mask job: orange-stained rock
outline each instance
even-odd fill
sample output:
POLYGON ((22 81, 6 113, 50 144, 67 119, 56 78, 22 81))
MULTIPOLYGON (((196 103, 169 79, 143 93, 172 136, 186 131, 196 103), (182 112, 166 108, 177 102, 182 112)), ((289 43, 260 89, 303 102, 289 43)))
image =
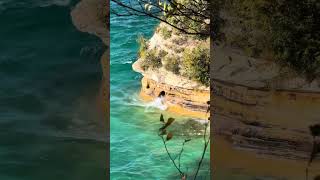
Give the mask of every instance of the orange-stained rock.
POLYGON ((177 87, 170 85, 162 83, 158 83, 155 81, 144 76, 141 81, 141 88, 140 95, 144 101, 151 101, 158 97, 158 96, 161 91, 165 91, 166 95, 166 103, 168 107, 168 111, 183 115, 204 119, 208 119, 210 113, 207 113, 208 107, 207 103, 210 99, 210 94, 208 90, 185 89, 180 87, 177 87))

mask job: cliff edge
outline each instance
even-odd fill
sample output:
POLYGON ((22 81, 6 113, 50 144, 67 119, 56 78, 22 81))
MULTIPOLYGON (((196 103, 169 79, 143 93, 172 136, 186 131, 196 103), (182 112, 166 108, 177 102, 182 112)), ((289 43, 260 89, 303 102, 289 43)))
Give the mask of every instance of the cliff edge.
MULTIPOLYGON (((109 118, 109 100, 110 94, 108 84, 110 78, 109 71, 110 66, 109 65, 109 50, 110 52, 109 45, 110 40, 109 33, 109 10, 108 6, 107 1, 103 0, 82 0, 75 6, 71 12, 71 17, 74 25, 79 31, 84 32, 95 35, 101 39, 106 46, 106 49, 104 53, 101 57, 100 60, 102 67, 103 74, 102 83, 103 108, 105 111, 105 116, 109 118)), ((109 125, 109 123, 106 124, 109 125)), ((109 129, 109 127, 106 128, 109 129)))
POLYGON ((158 97, 159 93, 163 90, 166 94, 166 104, 168 107, 168 111, 197 118, 206 119, 210 116, 207 112, 208 108, 208 103, 210 100, 210 94, 209 87, 198 81, 192 79, 184 74, 184 66, 183 61, 184 55, 184 51, 196 48, 200 45, 204 44, 209 48, 208 40, 199 40, 189 37, 186 35, 176 34, 170 26, 160 23, 151 39, 141 41, 145 41, 140 44, 139 58, 132 66, 134 71, 141 73, 143 77, 141 81, 141 90, 140 94, 143 99, 147 101, 151 101, 158 97))

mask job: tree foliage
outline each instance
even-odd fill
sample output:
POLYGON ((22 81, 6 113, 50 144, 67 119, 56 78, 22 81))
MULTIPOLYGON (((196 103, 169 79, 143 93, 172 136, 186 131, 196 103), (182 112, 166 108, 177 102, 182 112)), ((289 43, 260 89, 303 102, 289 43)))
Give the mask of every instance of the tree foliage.
POLYGON ((140 35, 137 40, 137 41, 139 45, 138 56, 140 58, 145 58, 146 56, 146 52, 148 47, 147 40, 141 35, 140 35))
POLYGON ((162 65, 161 56, 160 56, 158 51, 155 49, 150 49, 152 50, 147 50, 145 53, 144 59, 143 57, 140 58, 143 58, 141 62, 141 67, 145 70, 150 69, 148 68, 154 69, 162 67, 162 65))
POLYGON ((178 57, 174 56, 175 55, 169 55, 171 56, 166 56, 165 60, 164 58, 165 62, 165 68, 169 71, 173 72, 174 74, 178 75, 180 74, 180 70, 179 61, 178 57))
POLYGON ((171 26, 178 30, 187 34, 192 34, 202 36, 209 36, 210 32, 209 31, 210 14, 208 2, 207 0, 137 0, 111 0, 114 4, 124 9, 120 12, 114 9, 111 9, 111 12, 119 16, 130 16, 134 15, 141 16, 146 16, 154 18, 171 26))
POLYGON ((245 50, 251 56, 258 56, 262 54, 270 56, 282 65, 286 66, 305 76, 310 81, 319 76, 320 70, 320 32, 319 30, 320 2, 313 0, 232 0, 225 0, 224 11, 233 18, 225 17, 231 28, 239 30, 239 34, 234 34, 226 32, 226 39, 231 45, 235 45, 245 50))
POLYGON ((269 15, 272 35, 272 46, 277 59, 283 63, 291 67, 299 73, 305 74, 310 81, 320 74, 320 31, 319 29, 320 25, 319 21, 320 13, 320 5, 319 1, 305 0, 291 0, 289 1, 274 1, 273 4, 269 4, 265 10, 265 13, 269 15))
POLYGON ((188 34, 203 35, 208 36, 216 42, 225 40, 231 45, 241 47, 249 56, 258 57, 263 56, 274 60, 283 66, 291 68, 311 81, 320 76, 320 33, 319 29, 320 25, 319 19, 320 15, 320 3, 316 0, 216 0, 141 0, 137 1, 111 0, 116 4, 126 9, 124 15, 139 15, 153 17, 168 24, 178 30, 188 34), (222 28, 231 24, 232 31, 239 30, 239 34, 233 34, 228 30, 222 28))
POLYGON ((204 45, 200 45, 200 46, 190 49, 186 49, 183 54, 183 63, 182 61, 183 71, 184 75, 185 75, 191 79, 199 82, 207 86, 209 86, 210 82, 210 57, 209 48, 204 45))

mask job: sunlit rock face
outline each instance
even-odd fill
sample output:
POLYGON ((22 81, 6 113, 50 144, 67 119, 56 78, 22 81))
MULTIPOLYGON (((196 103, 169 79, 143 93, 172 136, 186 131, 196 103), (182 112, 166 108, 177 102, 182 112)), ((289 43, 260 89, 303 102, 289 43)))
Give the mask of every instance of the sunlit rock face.
MULTIPOLYGON (((263 174, 277 174, 286 177, 290 173, 280 172, 281 167, 285 164, 298 169, 294 174, 299 179, 305 175, 304 169, 312 151, 313 139, 308 126, 320 123, 320 116, 319 112, 320 104, 320 90, 317 79, 309 83, 303 78, 287 69, 281 69, 276 63, 262 59, 257 59, 247 56, 238 49, 236 50, 226 46, 225 47, 219 46, 214 48, 213 54, 215 69, 213 73, 212 86, 213 107, 211 110, 214 125, 212 130, 215 135, 214 137, 216 145, 216 154, 222 155, 226 155, 227 151, 220 148, 226 143, 230 149, 230 153, 236 154, 238 159, 233 162, 233 168, 243 168, 250 172, 254 171, 258 171, 263 174), (252 163, 242 164, 242 158, 251 158, 252 163), (267 166, 273 166, 278 168, 267 168, 267 166)), ((318 158, 313 163, 313 172, 320 169, 318 158)))
MULTIPOLYGON (((266 42, 271 38, 260 29, 245 23, 255 19, 254 14, 252 18, 238 16, 242 13, 239 7, 243 2, 233 2, 221 9, 221 18, 224 20, 220 30, 223 36, 220 43, 212 39, 211 46, 211 52, 212 66, 211 70, 212 100, 211 116, 213 137, 213 159, 211 163, 216 165, 216 171, 214 179, 284 179, 297 180, 306 179, 306 169, 313 146, 313 139, 308 126, 320 123, 320 114, 317 112, 320 106, 320 95, 319 78, 314 79, 310 82, 304 77, 288 67, 281 67, 266 42), (246 48, 256 37, 256 41, 252 43, 256 46, 261 44, 260 53, 256 54, 250 53, 246 48), (243 40, 247 38, 252 41, 243 40)), ((313 179, 320 171, 319 157, 316 157, 309 168, 309 179, 313 179)), ((243 12, 254 12, 246 8, 243 12)), ((250 6, 255 10, 256 6, 250 6)))
POLYGON ((143 99, 147 101, 151 101, 156 98, 157 98, 160 92, 163 91, 166 93, 165 97, 166 103, 168 107, 168 111, 175 112, 179 114, 205 119, 207 119, 209 115, 207 112, 208 106, 207 101, 209 101, 210 95, 208 90, 204 90, 188 89, 184 88, 157 82, 157 81, 143 77, 141 81, 141 90, 140 94, 143 99))
POLYGON ((71 14, 72 20, 75 25, 79 30, 83 32, 87 32, 91 34, 93 34, 101 38, 102 41, 107 45, 109 45, 109 26, 110 28, 109 21, 109 11, 108 2, 103 0, 81 0, 75 7, 72 11, 71 14))
MULTIPOLYGON (((142 98, 147 101, 152 101, 159 96, 160 91, 165 91, 166 95, 165 100, 168 107, 168 111, 174 112, 179 114, 202 119, 208 119, 209 115, 208 110, 208 103, 210 100, 210 91, 208 87, 183 75, 184 73, 176 74, 166 69, 164 65, 169 62, 165 62, 164 57, 161 57, 162 67, 156 68, 148 68, 146 69, 142 68, 144 59, 140 58, 135 61, 132 66, 133 70, 143 75, 141 82, 141 89, 140 94, 142 98)), ((190 37, 185 34, 179 34, 172 33, 171 38, 164 38, 160 32, 156 30, 152 37, 147 42, 147 51, 154 49, 158 51, 165 51, 169 57, 176 57, 180 60, 180 68, 183 61, 183 51, 187 48, 194 48, 204 44, 209 46, 209 42, 207 39, 203 40, 195 39, 194 37, 190 37)), ((160 23, 157 29, 162 28, 172 29, 173 28, 162 23, 160 23)))

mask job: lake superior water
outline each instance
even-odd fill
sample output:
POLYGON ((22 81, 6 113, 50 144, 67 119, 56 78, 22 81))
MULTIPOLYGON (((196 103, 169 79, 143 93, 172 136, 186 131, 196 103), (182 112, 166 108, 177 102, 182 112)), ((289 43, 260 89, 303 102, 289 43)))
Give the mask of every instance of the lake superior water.
POLYGON ((70 15, 71 9, 79 1, 59 0, 1 0, 0 5, 0 110, 0 180, 89 180, 106 180, 106 140, 105 119, 101 116, 100 103, 101 72, 100 57, 104 50, 104 46, 99 38, 77 30, 72 23, 70 15))
MULTIPOLYGON (((172 128, 174 136, 172 140, 168 142, 169 151, 172 152, 174 157, 180 150, 183 141, 187 138, 193 139, 185 145, 184 152, 182 156, 181 163, 182 170, 189 174, 193 174, 200 158, 203 148, 202 131, 204 126, 187 117, 182 117, 175 114, 169 114, 156 108, 148 108, 147 103, 140 100, 139 96, 141 75, 132 70, 132 64, 137 58, 138 44, 136 40, 140 34, 147 38, 151 37, 158 22, 152 19, 145 17, 130 16, 121 17, 111 14, 111 45, 110 49, 111 57, 111 77, 110 81, 111 85, 111 101, 110 99, 111 108, 110 157, 111 179, 116 180, 140 180, 144 179, 149 180, 179 180, 179 173, 174 167, 166 153, 164 146, 160 138, 157 134, 158 130, 161 126, 159 119, 161 113, 164 113, 165 118, 172 117, 176 118, 172 128)), ((210 179, 209 172, 209 163, 210 149, 208 149, 205 158, 200 174, 202 174, 196 179, 210 179)))
MULTIPOLYGON (((104 50, 104 46, 99 38, 77 30, 71 22, 70 11, 78 1, 60 0, 31 0, 27 1, 11 0, 2 0, 0 4, 0 83, 0 180, 32 180, 55 179, 68 180, 107 179, 106 174, 106 128, 100 105, 102 99, 100 95, 101 81, 101 72, 100 57, 104 50)), ((164 150, 163 144, 157 134, 160 124, 158 120, 160 113, 164 113, 167 119, 168 114, 156 109, 146 110, 145 104, 139 100, 138 94, 140 86, 141 75, 132 71, 131 64, 136 58, 137 47, 136 39, 138 34, 142 33, 150 37, 157 22, 144 18, 131 17, 121 18, 112 16, 111 25, 111 140, 110 154, 111 158, 111 179, 178 179, 177 172, 169 160, 164 150)), ((171 114, 178 120, 173 126, 175 136, 169 144, 169 150, 174 153, 180 150, 181 142, 187 137, 193 138, 185 147, 185 151, 182 157, 182 169, 192 174, 201 155, 203 144, 197 131, 192 131, 191 125, 197 126, 186 117, 179 117, 171 114)), ((201 179, 208 179, 208 163, 209 154, 208 152, 201 173, 201 179)))

